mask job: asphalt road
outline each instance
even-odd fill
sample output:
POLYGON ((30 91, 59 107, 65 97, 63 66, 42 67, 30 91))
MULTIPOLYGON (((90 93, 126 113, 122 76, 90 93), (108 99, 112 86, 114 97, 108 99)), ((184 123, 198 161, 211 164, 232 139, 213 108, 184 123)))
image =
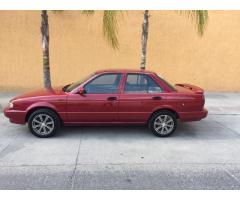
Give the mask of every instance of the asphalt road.
POLYGON ((217 114, 212 114, 207 118, 198 122, 180 124, 175 134, 167 138, 158 138, 151 134, 146 127, 118 127, 64 127, 55 137, 47 139, 39 139, 32 135, 25 126, 10 124, 4 116, 0 113, 0 189, 240 189, 240 115, 229 114, 225 115, 217 114))

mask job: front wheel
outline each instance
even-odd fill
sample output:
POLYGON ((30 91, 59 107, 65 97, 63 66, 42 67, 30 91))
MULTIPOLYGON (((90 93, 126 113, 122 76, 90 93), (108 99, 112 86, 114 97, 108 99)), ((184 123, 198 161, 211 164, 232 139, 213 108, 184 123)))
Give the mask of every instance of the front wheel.
POLYGON ((175 130, 177 126, 177 122, 176 115, 173 113, 169 111, 160 111, 158 112, 152 116, 149 122, 149 127, 153 134, 159 137, 165 137, 171 135, 175 130))
POLYGON ((60 121, 56 113, 48 109, 40 109, 35 111, 30 115, 30 116, 28 120, 28 127, 32 134, 33 134, 38 137, 45 138, 49 137, 55 134, 60 125, 60 121))

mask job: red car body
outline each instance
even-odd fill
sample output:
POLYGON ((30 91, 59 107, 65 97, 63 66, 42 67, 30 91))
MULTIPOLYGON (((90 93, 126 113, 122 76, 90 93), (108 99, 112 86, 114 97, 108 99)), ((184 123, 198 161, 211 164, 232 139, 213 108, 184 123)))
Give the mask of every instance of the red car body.
POLYGON ((87 124, 146 124, 153 113, 163 109, 171 111, 175 113, 180 121, 196 121, 206 117, 207 115, 207 111, 204 107, 205 100, 203 91, 201 88, 187 84, 176 84, 174 89, 165 81, 153 72, 137 70, 105 70, 97 72, 90 78, 82 83, 70 92, 64 92, 61 87, 52 89, 44 89, 28 93, 18 96, 11 100, 14 106, 5 108, 4 112, 5 116, 9 118, 12 123, 22 124, 26 123, 31 112, 40 108, 47 108, 56 112, 64 125, 87 124), (121 78, 118 90, 118 93, 110 94, 79 94, 79 91, 90 81, 99 76, 108 73, 116 73, 121 74, 121 78), (125 93, 124 89, 126 82, 126 78, 127 74, 144 74, 149 76, 162 88, 162 92, 156 93, 125 93))

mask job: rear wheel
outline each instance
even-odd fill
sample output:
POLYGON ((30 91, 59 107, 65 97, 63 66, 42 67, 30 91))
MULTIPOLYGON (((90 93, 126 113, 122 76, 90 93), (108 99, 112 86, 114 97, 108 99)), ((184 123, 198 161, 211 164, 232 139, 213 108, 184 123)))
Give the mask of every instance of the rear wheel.
POLYGON ((176 115, 173 113, 169 111, 160 111, 158 112, 152 116, 149 122, 149 127, 153 134, 159 137, 166 137, 170 135, 175 131, 177 126, 177 122, 176 115))
POLYGON ((50 137, 55 134, 58 129, 60 125, 60 121, 56 113, 51 110, 47 109, 40 109, 35 111, 30 115, 30 116, 28 120, 28 127, 32 134, 33 134, 38 137, 45 138, 50 137))

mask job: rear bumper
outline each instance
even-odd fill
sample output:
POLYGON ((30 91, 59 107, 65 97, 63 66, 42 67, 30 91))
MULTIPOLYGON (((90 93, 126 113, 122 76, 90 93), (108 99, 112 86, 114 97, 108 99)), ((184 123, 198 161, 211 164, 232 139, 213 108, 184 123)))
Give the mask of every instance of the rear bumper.
POLYGON ((180 120, 185 122, 190 121, 198 121, 202 119, 207 117, 208 112, 207 109, 204 108, 202 111, 190 112, 182 112, 178 113, 179 115, 180 120))
POLYGON ((24 111, 14 110, 9 108, 5 108, 4 110, 4 114, 8 119, 9 117, 9 121, 13 123, 20 124, 25 124, 25 122, 26 112, 24 111))

